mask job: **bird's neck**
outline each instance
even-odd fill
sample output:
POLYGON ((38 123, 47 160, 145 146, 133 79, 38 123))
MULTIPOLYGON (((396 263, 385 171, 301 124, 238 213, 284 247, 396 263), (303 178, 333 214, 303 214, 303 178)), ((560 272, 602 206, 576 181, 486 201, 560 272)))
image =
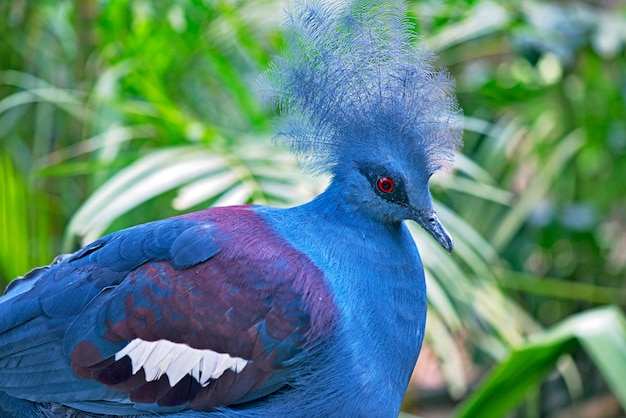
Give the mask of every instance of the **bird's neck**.
POLYGON ((296 248, 304 253, 324 272, 341 315, 340 325, 336 336, 337 364, 333 381, 345 379, 344 386, 352 391, 352 399, 359 399, 359 405, 346 404, 346 408, 362 408, 364 412, 399 404, 407 385, 421 346, 426 312, 426 298, 423 268, 415 245, 404 223, 382 224, 366 216, 345 200, 338 185, 331 185, 325 192, 309 203, 299 207, 283 210, 265 209, 265 216, 275 229, 296 248))

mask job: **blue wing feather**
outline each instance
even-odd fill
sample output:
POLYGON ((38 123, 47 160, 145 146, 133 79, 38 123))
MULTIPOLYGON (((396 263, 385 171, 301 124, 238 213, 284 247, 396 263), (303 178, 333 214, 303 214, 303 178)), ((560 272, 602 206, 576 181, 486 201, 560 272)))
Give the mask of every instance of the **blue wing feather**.
POLYGON ((331 298, 327 297, 322 275, 309 261, 271 233, 258 215, 250 208, 217 209, 142 225, 108 235, 51 265, 35 270, 13 285, 0 300, 0 388, 10 395, 39 402, 59 402, 81 407, 96 413, 98 401, 132 413, 137 408, 158 411, 192 407, 205 410, 216 406, 248 401, 276 390, 284 384, 289 362, 309 344, 326 335, 334 320, 333 308, 327 306, 331 298), (167 340, 247 359, 254 366, 246 366, 242 372, 226 371, 219 379, 222 384, 203 387, 189 375, 171 388, 165 376, 150 382, 143 370, 132 374, 130 357, 116 358, 116 354, 134 339, 149 341, 167 340))

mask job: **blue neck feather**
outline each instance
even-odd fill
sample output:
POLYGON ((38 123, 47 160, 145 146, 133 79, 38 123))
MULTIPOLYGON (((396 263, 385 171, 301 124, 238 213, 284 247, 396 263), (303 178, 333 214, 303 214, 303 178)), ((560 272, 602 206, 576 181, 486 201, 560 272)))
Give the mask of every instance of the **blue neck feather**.
MULTIPOLYGON (((333 410, 333 415, 344 416, 359 415, 359 411, 369 417, 374 412, 380 412, 381 416, 394 416, 404 394, 421 346, 426 314, 426 291, 422 265, 416 246, 403 222, 386 224, 370 219, 347 203, 340 184, 333 183, 327 191, 308 204, 290 209, 257 208, 277 232, 310 258, 326 275, 326 279, 334 295, 341 317, 336 339, 331 352, 321 354, 325 361, 335 363, 335 367, 324 367, 325 371, 332 370, 333 376, 316 376, 323 381, 333 381, 332 387, 336 397, 336 388, 345 388, 345 414, 333 410)), ((321 400, 319 405, 310 402, 313 396, 293 396, 308 402, 300 408, 321 408, 324 398, 324 387, 315 385, 309 389, 321 400)))

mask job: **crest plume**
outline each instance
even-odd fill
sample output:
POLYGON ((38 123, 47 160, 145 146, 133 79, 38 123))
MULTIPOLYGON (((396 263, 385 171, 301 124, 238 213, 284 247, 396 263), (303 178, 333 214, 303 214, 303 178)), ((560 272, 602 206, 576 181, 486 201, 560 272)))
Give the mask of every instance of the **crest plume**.
POLYGON ((454 84, 447 72, 433 68, 434 54, 423 47, 414 47, 415 37, 406 18, 406 7, 402 1, 353 0, 330 4, 313 1, 298 2, 290 12, 286 24, 288 30, 287 49, 281 58, 277 58, 267 75, 270 86, 268 97, 282 113, 278 120, 278 138, 313 171, 337 173, 351 161, 380 152, 381 148, 391 150, 391 155, 406 155, 431 173, 451 163, 454 151, 461 143, 462 125, 459 110, 452 92, 454 84))

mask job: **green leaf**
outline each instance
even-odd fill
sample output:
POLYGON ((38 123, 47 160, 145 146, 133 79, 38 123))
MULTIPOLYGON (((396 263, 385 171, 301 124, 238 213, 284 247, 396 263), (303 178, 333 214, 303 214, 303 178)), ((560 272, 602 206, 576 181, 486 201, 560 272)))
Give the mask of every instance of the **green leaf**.
POLYGON ((534 295, 539 295, 558 299, 584 301, 600 304, 616 304, 622 306, 626 305, 626 289, 617 287, 610 287, 553 278, 543 276, 539 277, 528 273, 522 273, 506 269, 497 269, 496 275, 499 286, 506 289, 510 289, 534 295))
POLYGON ((513 236, 528 218, 529 214, 538 201, 548 193, 555 180, 561 175, 564 166, 569 163, 584 143, 581 130, 576 130, 563 138, 541 170, 537 173, 532 182, 519 197, 517 201, 497 227, 494 233, 491 242, 496 249, 502 249, 509 243, 513 236))
POLYGON ((608 306, 577 314, 558 324, 552 328, 530 339, 525 345, 511 351, 508 357, 491 372, 476 391, 457 409, 454 416, 458 418, 471 417, 499 417, 505 415, 521 402, 530 390, 539 386, 547 374, 556 368, 556 363, 562 356, 570 354, 579 346, 583 348, 596 365, 622 405, 626 407, 626 387, 622 384, 626 373, 626 317, 617 307, 608 306))
POLYGON ((438 52, 456 45, 467 43, 472 40, 481 37, 492 35, 501 30, 509 24, 510 20, 506 10, 501 6, 494 2, 485 2, 475 9, 471 15, 462 21, 457 23, 448 25, 436 35, 428 37, 425 40, 429 47, 438 52))
POLYGON ((562 325, 564 332, 570 332, 575 335, 581 345, 598 368, 605 379, 608 385, 619 400, 623 408, 626 409, 626 388, 624 381, 626 374, 626 317, 622 311, 615 306, 609 306, 572 317, 564 321, 562 325))
POLYGON ((197 146, 187 146, 161 150, 150 154, 140 159, 114 176, 95 192, 81 207, 72 219, 67 229, 65 246, 68 247, 70 242, 77 237, 86 243, 99 237, 115 219, 142 203, 169 190, 179 187, 202 176, 207 176, 216 173, 225 166, 224 159, 206 152, 207 150, 197 146))
POLYGON ((50 226, 48 220, 48 214, 49 206, 43 204, 33 205, 33 201, 39 202, 29 189, 29 185, 16 168, 9 157, 4 151, 0 149, 0 289, 4 286, 4 281, 12 279, 23 274, 35 265, 40 265, 49 262, 51 258, 50 247, 50 226))

